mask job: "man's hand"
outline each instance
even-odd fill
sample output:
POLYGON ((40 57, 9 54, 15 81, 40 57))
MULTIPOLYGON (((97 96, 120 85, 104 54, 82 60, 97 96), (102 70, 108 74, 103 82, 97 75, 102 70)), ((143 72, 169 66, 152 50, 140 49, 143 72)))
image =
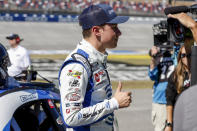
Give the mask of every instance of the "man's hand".
POLYGON ((158 52, 159 52, 160 48, 155 46, 154 46, 150 49, 150 53, 152 57, 151 58, 150 68, 152 71, 155 67, 155 57, 158 52))
POLYGON ((188 28, 190 28, 190 29, 195 27, 196 22, 189 16, 185 13, 180 13, 176 14, 169 14, 168 17, 174 18, 178 20, 179 20, 179 22, 188 28))
POLYGON ((197 43, 197 23, 192 19, 193 18, 189 16, 185 13, 179 13, 177 14, 172 14, 174 15, 170 14, 169 13, 168 17, 174 18, 179 20, 179 22, 188 28, 192 31, 193 37, 196 43, 197 43))
POLYGON ((114 98, 118 101, 119 105, 119 109, 120 108, 128 107, 132 101, 131 98, 131 92, 124 92, 120 91, 122 90, 122 85, 120 81, 119 84, 115 93, 114 98))

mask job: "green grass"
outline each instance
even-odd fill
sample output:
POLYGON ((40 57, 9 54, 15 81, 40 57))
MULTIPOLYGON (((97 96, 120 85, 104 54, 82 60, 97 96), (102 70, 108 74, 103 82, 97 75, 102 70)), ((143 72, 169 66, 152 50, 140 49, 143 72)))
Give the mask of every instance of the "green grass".
POLYGON ((31 59, 51 59, 53 60, 58 59, 63 60, 68 56, 65 54, 41 54, 43 55, 39 54, 32 54, 30 55, 31 59))
MULTIPOLYGON (((150 57, 146 55, 109 55, 108 58, 108 62, 121 63, 132 65, 144 65, 146 66, 150 64, 150 57)), ((63 60, 68 56, 65 54, 58 54, 52 55, 54 54, 50 55, 36 55, 34 54, 30 56, 32 60, 33 59, 51 59, 53 60, 58 59, 63 60)))
MULTIPOLYGON (((120 82, 122 83, 122 89, 133 89, 148 88, 152 88, 153 84, 153 81, 124 81, 120 82)), ((112 81, 112 88, 115 89, 117 88, 119 82, 117 81, 112 81)))

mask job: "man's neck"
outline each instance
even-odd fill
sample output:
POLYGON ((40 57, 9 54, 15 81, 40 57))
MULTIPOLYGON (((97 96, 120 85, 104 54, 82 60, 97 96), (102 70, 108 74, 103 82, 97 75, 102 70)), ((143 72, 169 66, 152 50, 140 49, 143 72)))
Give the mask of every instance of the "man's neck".
POLYGON ((11 48, 17 48, 18 46, 18 44, 14 44, 16 45, 12 45, 11 48))
POLYGON ((104 47, 101 45, 103 44, 98 41, 94 39, 89 38, 85 38, 85 40, 91 44, 96 50, 102 53, 105 53, 106 51, 104 47))

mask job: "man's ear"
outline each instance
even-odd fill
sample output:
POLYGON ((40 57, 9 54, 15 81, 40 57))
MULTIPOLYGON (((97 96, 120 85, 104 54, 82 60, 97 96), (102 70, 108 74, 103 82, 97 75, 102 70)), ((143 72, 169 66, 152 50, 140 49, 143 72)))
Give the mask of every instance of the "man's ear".
POLYGON ((101 34, 101 30, 102 32, 101 27, 97 26, 93 26, 92 29, 92 33, 96 35, 96 36, 100 36, 101 34))

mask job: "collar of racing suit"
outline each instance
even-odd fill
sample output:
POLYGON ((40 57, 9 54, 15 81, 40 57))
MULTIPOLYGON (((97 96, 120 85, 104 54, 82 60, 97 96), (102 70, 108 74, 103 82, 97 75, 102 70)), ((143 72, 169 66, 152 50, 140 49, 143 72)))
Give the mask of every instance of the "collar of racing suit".
POLYGON ((90 57, 90 61, 93 62, 97 62, 98 60, 103 63, 106 63, 107 62, 107 58, 108 54, 107 52, 103 53, 100 52, 93 47, 89 42, 84 39, 81 39, 83 40, 79 43, 78 48, 80 48, 85 51, 89 53, 90 54, 92 54, 88 57, 90 57))

